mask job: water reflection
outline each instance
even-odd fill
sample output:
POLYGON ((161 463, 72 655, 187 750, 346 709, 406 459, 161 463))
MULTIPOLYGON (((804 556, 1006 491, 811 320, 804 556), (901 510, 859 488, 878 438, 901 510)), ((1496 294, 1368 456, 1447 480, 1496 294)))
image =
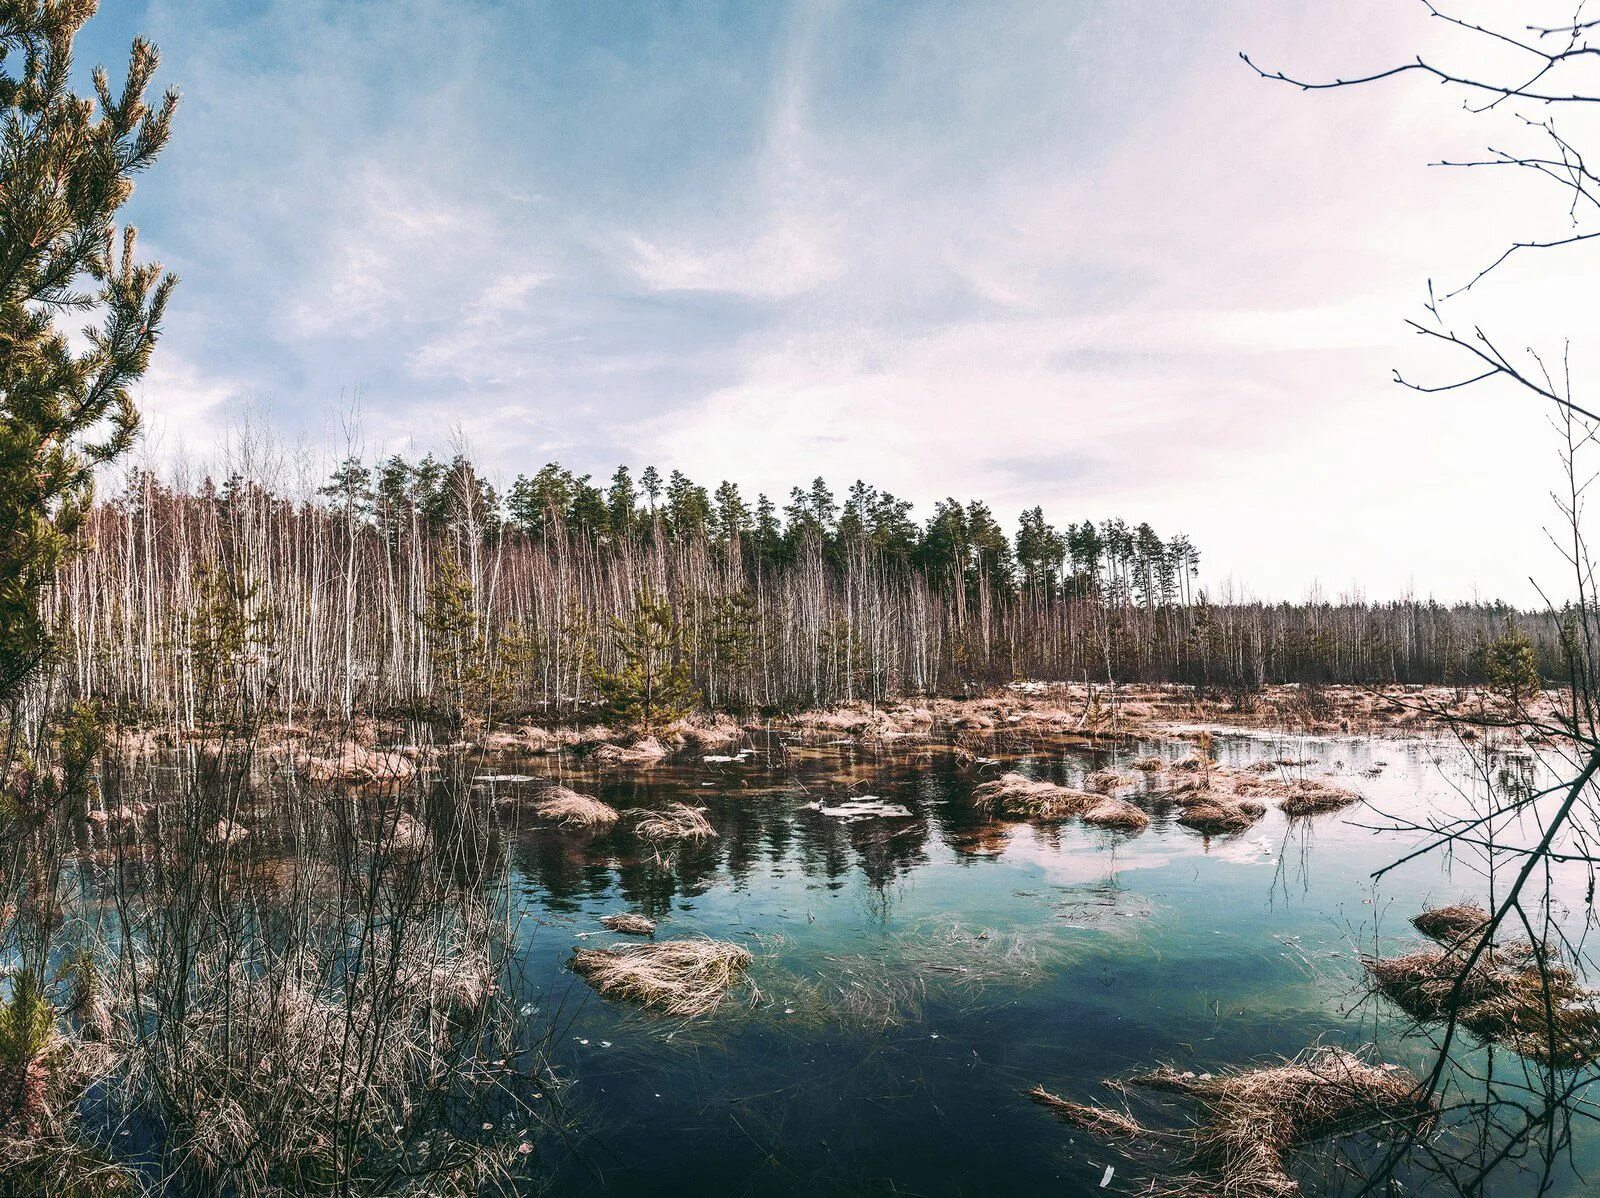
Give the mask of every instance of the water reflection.
MULTIPOLYGON (((1374 887, 1370 876, 1417 844, 1417 837, 1380 829, 1386 813, 1468 810, 1490 785, 1526 796, 1541 783, 1532 757, 1460 754, 1448 745, 1249 736, 1218 739, 1218 759, 1239 768, 1260 762, 1357 786, 1370 805, 1293 822, 1275 811, 1243 836, 1207 838, 1180 826, 1144 778, 1132 795, 1154 818, 1143 834, 989 820, 969 800, 974 786, 1008 768, 1067 785, 1149 753, 1183 756, 1173 745, 1132 745, 1114 754, 1039 744, 992 745, 980 765, 942 749, 763 743, 745 764, 672 763, 627 775, 564 770, 563 783, 620 808, 690 802, 705 808, 718 837, 658 854, 640 847, 623 828, 585 837, 517 822, 509 834, 528 912, 560 923, 531 936, 523 950, 576 1013, 565 1051, 595 1116, 590 1140, 550 1166, 555 1191, 586 1190, 598 1175, 614 1192, 673 1193, 708 1187, 762 1193, 1100 1191, 1106 1165, 1118 1167, 1111 1193, 1149 1180, 1152 1164, 1063 1129, 1021 1097, 1035 1083, 1068 1093, 1164 1061, 1201 1072, 1294 1055, 1313 1043, 1375 1044, 1383 1057, 1426 1074, 1436 1046, 1389 1006, 1367 998, 1359 954, 1406 944, 1406 918, 1436 901, 1485 892, 1484 863, 1436 854, 1411 861, 1374 887), (657 936, 708 935, 745 942, 756 951, 757 1005, 684 1028, 596 1000, 559 969, 566 949, 595 932, 599 915, 627 907, 662 921, 657 936), (909 818, 840 820, 814 808, 868 794, 906 807, 909 818)), ((1410 1190, 1467 1185, 1472 1155, 1496 1193, 1581 1194, 1580 1171, 1600 1163, 1600 1136, 1568 1125, 1572 1086, 1557 1079, 1507 1115, 1503 1051, 1462 1042, 1452 1049, 1449 1129, 1394 1163, 1410 1190), (1545 1172, 1501 1168, 1547 1143, 1557 1123, 1565 1159, 1545 1172), (1467 1084, 1494 1089, 1494 1101, 1464 1098, 1467 1084)), ((1343 1142, 1303 1165, 1327 1193, 1360 1190, 1348 1169, 1383 1162, 1384 1144, 1343 1142)), ((1554 889, 1582 916, 1583 881, 1557 876, 1554 889)))

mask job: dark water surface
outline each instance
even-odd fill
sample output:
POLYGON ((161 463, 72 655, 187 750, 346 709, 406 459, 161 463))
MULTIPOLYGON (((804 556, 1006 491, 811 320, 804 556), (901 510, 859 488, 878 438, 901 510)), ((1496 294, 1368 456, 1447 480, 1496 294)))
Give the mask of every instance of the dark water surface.
MULTIPOLYGON (((1067 1127, 1023 1095, 1034 1084, 1080 1100, 1121 1104, 1100 1080, 1168 1063, 1200 1072, 1290 1056, 1315 1043, 1376 1044, 1384 1059, 1425 1070, 1433 1054, 1382 999, 1366 999, 1358 953, 1422 946, 1407 920, 1428 905, 1489 896, 1474 862, 1431 855, 1375 882, 1369 876, 1417 842, 1417 835, 1372 831, 1381 814, 1459 810, 1485 787, 1464 751, 1441 743, 1220 736, 1214 751, 1225 764, 1312 757, 1316 764, 1282 768, 1355 786, 1372 805, 1292 823, 1276 810, 1242 836, 1209 839, 1173 823, 1177 811, 1151 800, 1152 828, 1134 837, 1085 827, 989 823, 971 809, 972 786, 1011 767, 1065 782, 1145 753, 1182 756, 1181 747, 1144 745, 1113 756, 1063 748, 988 749, 997 764, 961 769, 943 749, 765 742, 743 763, 692 761, 621 773, 562 772, 565 783, 620 808, 681 800, 705 806, 720 837, 656 861, 621 834, 594 837, 539 828, 516 834, 527 1008, 559 1029, 555 1053, 581 1133, 570 1146, 542 1145, 555 1194, 1087 1194, 1140 1192, 1159 1167, 1067 1127), (656 938, 708 935, 748 946, 757 996, 735 993, 717 1015, 690 1022, 656 1017, 601 999, 564 968, 573 946, 617 943, 598 918, 629 909, 661 920, 656 938), (867 793, 909 807, 911 818, 840 820, 807 805, 867 793)), ((1587 1193, 1579 1173, 1600 1164, 1600 1142, 1580 1112, 1572 1145, 1545 1193, 1587 1193)), ((1528 786, 1536 770, 1528 757, 1478 759, 1498 786, 1528 786)), ((1316 1192, 1356 1191, 1349 1178, 1320 1158, 1303 1162, 1316 1192)), ((1538 1193, 1536 1174, 1510 1167, 1494 1174, 1488 1194, 1538 1193)), ((1581 881, 1557 882, 1576 922, 1584 917, 1581 881)), ((479 782, 502 798, 531 783, 479 782)), ((1497 1067, 1523 1077, 1521 1062, 1502 1053, 1497 1067)), ((1166 1117, 1172 1127, 1187 1117, 1181 1102, 1166 1117)), ((1419 1171, 1404 1192, 1429 1187, 1419 1171)), ((1487 1055, 1468 1042, 1469 1063, 1487 1055)))

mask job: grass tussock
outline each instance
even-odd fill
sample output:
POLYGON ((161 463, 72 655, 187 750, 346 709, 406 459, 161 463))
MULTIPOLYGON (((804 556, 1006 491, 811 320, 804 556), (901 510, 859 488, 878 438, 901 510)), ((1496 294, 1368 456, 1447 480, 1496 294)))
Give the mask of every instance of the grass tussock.
POLYGON ((1299 818, 1342 810, 1361 801, 1359 793, 1319 778, 1272 776, 1277 764, 1262 762, 1241 769, 1217 763, 1203 752, 1167 766, 1159 766, 1148 773, 1162 775, 1158 793, 1186 809, 1179 822, 1208 833, 1240 831, 1252 825, 1264 813, 1263 800, 1274 801, 1288 817, 1299 818))
POLYGON ((1135 1138, 1145 1134, 1141 1125, 1129 1115, 1121 1112, 1065 1099, 1047 1090, 1041 1085, 1026 1092, 1028 1098, 1050 1110, 1068 1124, 1105 1139, 1135 1138))
POLYGON ((1461 903, 1425 911, 1412 919, 1412 924, 1419 932, 1440 943, 1450 944, 1475 935, 1483 929, 1490 919, 1489 913, 1476 903, 1461 903))
POLYGON ((537 818, 567 828, 589 830, 602 830, 615 824, 619 817, 618 812, 604 802, 560 786, 545 791, 534 805, 533 812, 537 818))
POLYGON ((636 810, 630 813, 630 823, 633 834, 643 840, 655 844, 677 841, 701 842, 718 836, 703 810, 679 802, 659 810, 636 810))
POLYGON ((1177 820, 1179 824, 1207 835, 1224 835, 1245 831, 1261 819, 1265 812, 1264 805, 1250 799, 1238 800, 1217 796, 1197 799, 1185 805, 1177 820))
POLYGON ((1084 780, 1083 788, 1088 791, 1100 794, 1109 795, 1133 785, 1135 779, 1128 775, 1115 770, 1102 770, 1089 774, 1084 780))
POLYGON ((604 743, 593 750, 592 759, 597 763, 615 766, 645 766, 655 764, 667 756, 667 750, 655 736, 644 736, 628 744, 604 743))
POLYGON ((617 945, 607 949, 575 949, 570 967, 603 997, 631 1002, 675 1016, 690 1017, 711 1013, 720 1005, 731 988, 744 979, 753 957, 747 950, 735 944, 705 938, 668 941, 654 944, 617 945))
POLYGON ((1580 1067, 1600 1057, 1600 995, 1582 985, 1572 970, 1548 958, 1547 952, 1524 941, 1486 947, 1467 969, 1487 915, 1475 906, 1461 905, 1423 913, 1413 923, 1445 946, 1385 959, 1367 958, 1362 961, 1376 989, 1421 1024, 1452 1018, 1479 1038, 1560 1070, 1580 1067))
POLYGON ((609 930, 623 934, 649 936, 655 932, 657 925, 655 921, 638 913, 624 912, 604 916, 600 921, 602 925, 609 930))
MULTIPOLYGON (((1189 1175, 1164 1181, 1161 1192, 1174 1194, 1223 1193, 1236 1198, 1291 1198, 1302 1191, 1286 1165, 1293 1152, 1320 1140, 1397 1123, 1431 1125, 1436 1114, 1414 1075, 1399 1066, 1372 1063, 1339 1048, 1319 1048, 1279 1065, 1213 1075, 1179 1071, 1166 1067, 1127 1080, 1127 1086, 1180 1095, 1194 1101, 1201 1110, 1196 1126, 1185 1134, 1189 1175)), ((1028 1094, 1072 1125, 1108 1138, 1134 1139, 1153 1134, 1124 1113, 1063 1100, 1040 1087, 1028 1094)))
POLYGON ((1022 774, 1013 772, 975 788, 972 801, 979 809, 1024 819, 1051 820, 1065 820, 1081 815, 1101 800, 1102 796, 1028 778, 1022 774))
POLYGON ((1279 808, 1289 817, 1302 817, 1342 810, 1360 802, 1360 796, 1348 789, 1314 779, 1300 779, 1271 784, 1273 792, 1279 796, 1279 808))
POLYGON ((1107 796, 1086 810, 1082 816, 1084 823, 1094 826, 1124 831, 1141 831, 1149 827, 1151 821, 1149 815, 1134 803, 1118 798, 1107 796))

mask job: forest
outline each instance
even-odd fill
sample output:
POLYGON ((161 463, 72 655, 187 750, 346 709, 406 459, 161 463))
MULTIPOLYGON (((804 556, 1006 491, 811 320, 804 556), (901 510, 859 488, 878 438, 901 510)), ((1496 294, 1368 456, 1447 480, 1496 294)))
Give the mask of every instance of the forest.
POLYGON ((373 468, 352 457, 299 499, 267 482, 281 470, 250 467, 183 486, 141 470, 87 513, 82 535, 95 552, 68 555, 47 602, 62 631, 60 664, 69 693, 138 712, 200 718, 219 670, 237 678, 263 711, 332 715, 438 709, 442 679, 469 676, 477 698, 501 710, 572 714, 597 700, 597 679, 638 651, 681 674, 693 706, 739 713, 915 695, 952 694, 1023 680, 1180 682, 1243 697, 1270 683, 1482 683, 1490 649, 1508 635, 1527 642, 1546 678, 1564 670, 1559 620, 1490 603, 1443 605, 1431 601, 1262 603, 1214 595, 1199 583, 1200 553, 1188 538, 1117 520, 1054 525, 1034 506, 1009 538, 983 501, 941 500, 920 524, 909 502, 857 481, 840 504, 822 479, 794 490, 781 513, 764 494, 751 503, 726 481, 711 492, 678 473, 616 471, 605 490, 553 463, 498 494, 467 458, 388 459, 373 468))

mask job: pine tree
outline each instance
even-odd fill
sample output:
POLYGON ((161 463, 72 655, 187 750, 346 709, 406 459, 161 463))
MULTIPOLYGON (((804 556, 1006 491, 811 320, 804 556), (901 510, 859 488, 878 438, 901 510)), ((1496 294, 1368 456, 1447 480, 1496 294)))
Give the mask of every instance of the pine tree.
POLYGON ((446 553, 440 561, 438 577, 429 592, 423 622, 433 679, 433 694, 441 706, 439 712, 457 732, 471 714, 487 719, 509 684, 498 663, 494 660, 471 580, 454 555, 446 553))
POLYGON ((93 72, 94 99, 80 98, 70 88, 73 42, 95 8, 88 0, 38 0, 0 4, 0 347, 0 704, 8 704, 52 646, 40 609, 42 595, 80 528, 91 499, 93 471, 129 450, 139 422, 130 387, 145 373, 174 282, 156 263, 136 263, 134 229, 117 229, 116 216, 133 191, 132 177, 152 163, 167 142, 178 97, 171 91, 153 108, 144 98, 159 59, 155 48, 140 38, 133 43, 127 79, 120 95, 113 94, 104 70, 93 72), (86 315, 96 322, 80 351, 69 344, 64 322, 86 315))
POLYGON ((612 619, 612 629, 617 638, 622 660, 616 671, 597 671, 594 680, 609 721, 647 733, 683 716, 693 708, 694 686, 683 650, 683 635, 668 601, 647 589, 639 594, 630 620, 612 619))
POLYGON ((1485 675, 1490 689, 1515 707, 1539 692, 1542 685, 1537 666, 1537 658, 1533 642, 1507 616, 1501 635, 1487 645, 1485 652, 1485 675))

